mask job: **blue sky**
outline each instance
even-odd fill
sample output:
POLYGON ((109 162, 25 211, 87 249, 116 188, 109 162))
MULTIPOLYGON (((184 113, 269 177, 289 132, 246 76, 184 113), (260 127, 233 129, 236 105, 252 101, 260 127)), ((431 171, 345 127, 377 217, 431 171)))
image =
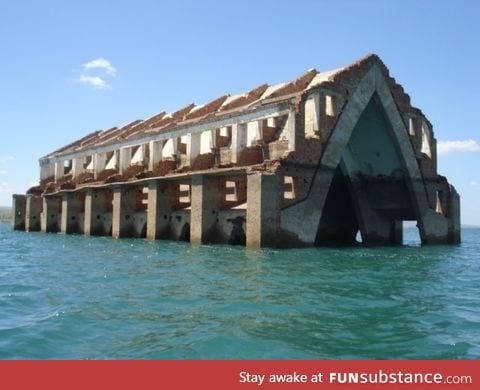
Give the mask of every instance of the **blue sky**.
POLYGON ((57 148, 94 130, 105 129, 137 119, 143 119, 163 110, 170 111, 192 102, 200 104, 223 94, 243 92, 264 82, 273 83, 289 80, 313 67, 321 71, 347 65, 368 53, 377 53, 410 95, 415 106, 420 107, 432 123, 443 153, 439 155, 439 172, 447 176, 461 194, 463 223, 480 225, 480 131, 478 91, 480 87, 480 25, 478 18, 480 7, 476 1, 383 1, 379 0, 309 1, 144 1, 14 1, 0 0, 0 194, 0 205, 11 205, 11 193, 24 193, 38 178, 38 158, 57 148))

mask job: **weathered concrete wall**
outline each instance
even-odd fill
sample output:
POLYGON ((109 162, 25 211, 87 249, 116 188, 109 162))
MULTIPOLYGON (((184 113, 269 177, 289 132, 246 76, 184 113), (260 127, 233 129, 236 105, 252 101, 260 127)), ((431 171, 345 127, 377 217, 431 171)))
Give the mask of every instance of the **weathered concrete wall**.
POLYGON ((26 205, 26 195, 19 195, 15 194, 12 198, 12 230, 25 230, 26 205))
POLYGON ((49 197, 43 196, 43 208, 41 216, 41 228, 42 232, 50 232, 55 233, 60 231, 61 220, 62 206, 62 197, 49 197))
POLYGON ((25 229, 27 232, 32 231, 40 231, 40 218, 42 210, 42 197, 30 196, 30 195, 26 197, 26 206, 25 225, 25 229))
POLYGON ((274 175, 257 174, 248 176, 247 187, 246 235, 246 246, 253 248, 267 246, 276 246, 280 245, 279 238, 280 208, 281 186, 282 185, 278 177, 274 175))

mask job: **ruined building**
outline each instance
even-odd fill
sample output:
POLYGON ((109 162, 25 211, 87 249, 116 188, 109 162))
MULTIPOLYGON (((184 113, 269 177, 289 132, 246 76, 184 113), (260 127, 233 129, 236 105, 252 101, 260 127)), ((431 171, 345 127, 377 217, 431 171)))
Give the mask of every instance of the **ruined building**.
POLYGON ((359 231, 364 244, 402 244, 402 221, 416 221, 423 244, 456 243, 460 241, 459 195, 445 177, 437 174, 436 142, 431 124, 421 111, 410 104, 410 99, 377 56, 370 55, 350 66, 326 72, 310 70, 293 81, 276 85, 261 85, 241 95, 225 95, 201 106, 189 105, 169 114, 162 112, 146 120, 137 120, 122 127, 92 133, 40 159, 40 184, 23 195, 13 195, 13 228, 19 230, 158 239, 186 240, 195 243, 217 243, 242 244, 251 247, 286 247, 354 244, 359 231))

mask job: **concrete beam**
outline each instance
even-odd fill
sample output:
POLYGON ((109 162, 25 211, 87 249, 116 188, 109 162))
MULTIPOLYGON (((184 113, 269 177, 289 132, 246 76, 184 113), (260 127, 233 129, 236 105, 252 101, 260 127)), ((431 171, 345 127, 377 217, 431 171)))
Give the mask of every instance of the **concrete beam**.
POLYGON ((190 242, 196 244, 215 242, 215 228, 222 201, 225 196, 225 190, 222 184, 224 180, 221 178, 203 175, 196 175, 192 177, 191 198, 191 223, 190 242))
POLYGON ((277 247, 279 243, 280 207, 281 184, 277 175, 271 175, 255 174, 247 176, 247 202, 246 225, 246 246, 250 248, 269 247, 277 247))
MULTIPOLYGON (((281 103, 267 107, 260 107, 250 111, 241 114, 227 115, 224 118, 207 121, 202 121, 202 123, 181 125, 174 130, 166 131, 148 136, 144 136, 127 141, 129 147, 135 146, 153 141, 167 140, 171 138, 177 138, 192 133, 198 133, 215 128, 227 127, 236 124, 243 124, 257 120, 261 120, 284 115, 291 111, 287 103, 281 103)), ((57 156, 51 156, 40 159, 41 164, 51 162, 62 161, 78 157, 91 155, 97 153, 110 152, 118 149, 125 145, 125 140, 113 143, 109 145, 89 148, 81 151, 61 154, 57 156)), ((151 128, 150 133, 156 130, 151 128)))

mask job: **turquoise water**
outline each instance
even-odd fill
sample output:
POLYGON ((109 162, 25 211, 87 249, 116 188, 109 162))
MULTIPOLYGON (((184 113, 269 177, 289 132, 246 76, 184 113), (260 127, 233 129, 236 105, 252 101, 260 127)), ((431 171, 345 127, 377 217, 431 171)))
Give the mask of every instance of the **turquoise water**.
POLYGON ((416 247, 412 230, 407 232, 405 241, 411 245, 398 248, 353 248, 250 251, 240 247, 214 246, 193 247, 188 244, 167 241, 115 240, 108 238, 13 232, 7 224, 0 222, 0 359, 228 359, 471 359, 480 357, 480 229, 465 229, 461 246, 416 247))

